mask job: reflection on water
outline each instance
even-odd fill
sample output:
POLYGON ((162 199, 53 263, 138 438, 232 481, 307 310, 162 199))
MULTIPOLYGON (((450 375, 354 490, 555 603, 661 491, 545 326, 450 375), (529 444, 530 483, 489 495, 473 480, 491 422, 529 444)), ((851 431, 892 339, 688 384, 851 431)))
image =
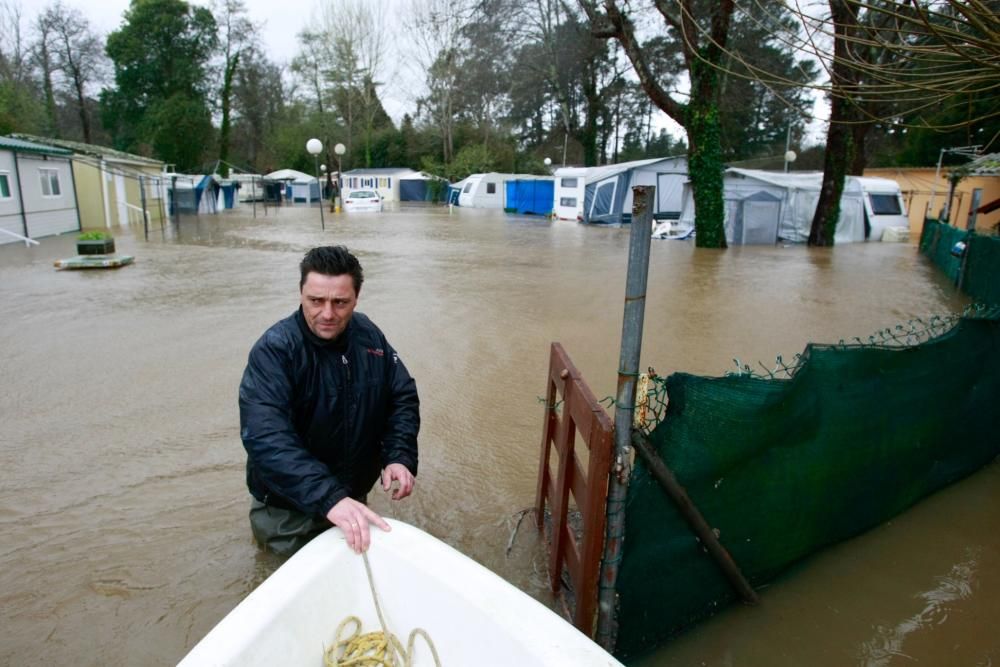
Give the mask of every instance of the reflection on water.
MULTIPOLYGON (((43 240, 40 247, 0 246, 0 332, 5 345, 0 356, 0 464, 5 473, 0 495, 1 664, 169 665, 174 662, 278 565, 255 547, 248 528, 235 392, 249 347, 264 329, 297 305, 297 263, 307 249, 319 243, 345 243, 359 254, 367 275, 359 306, 385 330, 418 381, 422 397, 421 470, 415 495, 397 506, 375 491, 371 503, 378 512, 416 524, 468 554, 541 600, 548 601, 544 549, 528 520, 511 541, 519 511, 533 504, 549 343, 560 340, 599 398, 614 394, 629 230, 506 216, 492 211, 417 208, 366 216, 327 215, 323 232, 317 208, 258 209, 258 219, 234 213, 189 219, 163 230, 124 230, 117 235, 118 251, 136 256, 136 264, 112 272, 53 271, 52 260, 74 254, 72 235, 43 240)), ((1000 539, 989 529, 1000 517, 995 465, 877 530, 818 556, 766 590, 760 609, 729 609, 646 659, 648 664, 903 664, 911 659, 934 664, 987 664, 998 648, 987 619, 999 618, 1000 539)), ((851 339, 915 317, 956 311, 966 303, 944 279, 908 245, 868 244, 824 250, 790 247, 699 250, 688 242, 656 241, 652 248, 641 364, 661 372, 724 373, 735 359, 771 365, 777 354, 789 359, 807 343, 851 339)))
POLYGON ((859 662, 866 667, 886 667, 895 656, 914 660, 913 656, 907 655, 904 651, 904 647, 909 637, 919 632, 929 630, 936 626, 946 623, 955 603, 959 603, 971 597, 976 580, 977 558, 971 557, 967 560, 953 565, 950 572, 937 578, 935 587, 918 595, 925 605, 918 613, 892 627, 876 626, 873 638, 863 643, 859 652, 859 662))

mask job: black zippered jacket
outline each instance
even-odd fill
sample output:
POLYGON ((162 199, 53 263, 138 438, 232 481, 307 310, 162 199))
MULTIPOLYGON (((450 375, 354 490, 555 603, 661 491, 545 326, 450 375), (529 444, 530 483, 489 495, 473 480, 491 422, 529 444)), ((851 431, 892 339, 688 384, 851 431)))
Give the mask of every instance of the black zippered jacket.
POLYGON ((251 494, 259 501, 321 517, 344 497, 363 498, 379 477, 380 470, 390 463, 402 463, 416 476, 418 459, 419 401, 415 382, 379 328, 366 316, 356 311, 342 334, 332 342, 319 338, 309 329, 300 310, 270 327, 252 347, 239 389, 241 436, 247 455, 247 484, 251 494))

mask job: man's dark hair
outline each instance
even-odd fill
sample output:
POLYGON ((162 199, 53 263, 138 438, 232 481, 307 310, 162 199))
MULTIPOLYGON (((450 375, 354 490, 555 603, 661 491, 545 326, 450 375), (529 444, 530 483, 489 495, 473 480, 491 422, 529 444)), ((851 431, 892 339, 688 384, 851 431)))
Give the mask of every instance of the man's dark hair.
POLYGON ((364 277, 362 268, 358 259, 343 246, 319 246, 308 251, 301 261, 300 268, 301 275, 300 282, 300 292, 305 283, 308 273, 313 272, 330 276, 335 276, 349 274, 352 278, 355 291, 359 296, 364 277))

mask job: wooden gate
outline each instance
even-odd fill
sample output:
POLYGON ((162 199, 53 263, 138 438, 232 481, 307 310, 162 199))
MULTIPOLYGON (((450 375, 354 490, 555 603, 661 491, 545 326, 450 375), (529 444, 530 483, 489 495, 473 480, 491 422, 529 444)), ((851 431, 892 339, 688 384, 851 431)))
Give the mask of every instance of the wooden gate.
POLYGON ((539 530, 545 530, 545 509, 547 504, 551 514, 549 569, 551 588, 556 595, 561 592, 563 568, 568 572, 575 599, 574 625, 589 637, 593 637, 597 600, 599 573, 605 530, 609 470, 614 439, 612 420, 594 396, 560 344, 553 342, 551 349, 536 500, 536 519, 539 530), (578 526, 571 526, 569 520, 570 492, 582 518, 578 526), (586 465, 577 449, 577 433, 586 448, 586 465), (555 452, 554 468, 549 464, 555 452))

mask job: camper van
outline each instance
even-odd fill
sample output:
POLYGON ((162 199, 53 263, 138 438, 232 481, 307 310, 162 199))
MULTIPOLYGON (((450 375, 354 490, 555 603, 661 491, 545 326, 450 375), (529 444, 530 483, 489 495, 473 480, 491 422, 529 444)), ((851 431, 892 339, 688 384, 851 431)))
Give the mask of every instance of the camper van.
POLYGON ((512 174, 486 173, 471 175, 467 178, 459 196, 458 204, 462 207, 489 208, 502 209, 504 205, 504 182, 516 177, 512 174))
POLYGON ((553 199, 553 214, 557 219, 578 221, 583 219, 583 207, 584 201, 587 169, 576 167, 565 167, 554 170, 555 181, 553 199))
POLYGON ((899 184, 893 180, 874 177, 853 177, 860 185, 863 193, 866 234, 869 241, 882 241, 886 229, 901 227, 909 229, 909 220, 899 184))

